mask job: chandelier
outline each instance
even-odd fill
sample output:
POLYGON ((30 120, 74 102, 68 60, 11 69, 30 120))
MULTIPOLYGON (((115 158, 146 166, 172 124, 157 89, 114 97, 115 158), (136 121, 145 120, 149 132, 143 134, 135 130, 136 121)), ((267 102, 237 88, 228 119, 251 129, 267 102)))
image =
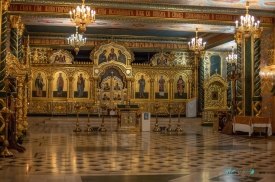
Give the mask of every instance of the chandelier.
POLYGON ((95 21, 95 14, 96 14, 95 10, 90 8, 89 6, 85 6, 85 0, 82 0, 82 4, 80 8, 80 6, 76 6, 78 7, 72 11, 70 11, 70 19, 71 21, 76 23, 76 26, 79 26, 82 34, 86 31, 86 25, 95 21))
POLYGON ((227 54, 229 55, 226 57, 226 61, 231 64, 231 69, 232 71, 236 71, 237 56, 238 55, 234 53, 234 48, 232 45, 232 52, 227 54))
POLYGON ((85 38, 80 34, 78 34, 78 26, 76 26, 76 32, 75 36, 73 33, 68 39, 67 37, 68 41, 68 44, 74 47, 74 50, 76 54, 77 55, 81 46, 84 46, 86 42, 86 38, 85 38))
POLYGON ((206 42, 203 43, 202 40, 202 38, 198 38, 198 28, 196 28, 196 37, 194 38, 192 38, 191 42, 188 42, 189 51, 190 50, 191 50, 195 52, 195 54, 199 54, 199 51, 201 51, 205 48, 206 42))
POLYGON ((249 2, 247 2, 246 5, 246 15, 241 17, 240 26, 238 21, 234 22, 236 23, 236 28, 237 32, 239 32, 243 34, 245 38, 248 38, 253 34, 259 30, 259 26, 260 22, 258 19, 257 23, 254 18, 254 16, 249 15, 248 12, 249 2))

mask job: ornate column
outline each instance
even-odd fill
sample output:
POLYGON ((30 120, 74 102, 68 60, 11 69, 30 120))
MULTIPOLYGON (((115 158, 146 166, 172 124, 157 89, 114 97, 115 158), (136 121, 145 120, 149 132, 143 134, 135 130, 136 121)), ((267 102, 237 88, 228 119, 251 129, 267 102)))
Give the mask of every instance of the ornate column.
MULTIPOLYGON (((241 77, 237 79, 236 84, 236 103, 237 111, 236 115, 242 115, 244 114, 243 107, 243 102, 242 98, 243 86, 242 79, 241 77)), ((237 72, 241 74, 241 75, 243 74, 242 65, 242 58, 243 60, 242 53, 242 42, 243 44, 242 34, 239 32, 237 32, 234 36, 235 40, 237 44, 237 72)))
POLYGON ((95 95, 94 92, 94 88, 93 90, 94 86, 95 88, 94 81, 93 77, 89 77, 90 85, 90 91, 89 89, 90 94, 90 98, 88 99, 93 100, 95 100, 94 95, 95 95))
POLYGON ((48 98, 52 99, 53 97, 53 90, 52 86, 53 82, 52 84, 53 80, 53 77, 51 76, 47 76, 48 82, 48 98))
POLYGON ((21 74, 18 74, 16 79, 17 81, 17 105, 20 106, 17 111, 17 136, 21 136, 22 135, 22 131, 20 125, 22 125, 24 129, 25 128, 27 127, 27 123, 24 123, 23 122, 23 106, 22 108, 23 104, 23 86, 25 79, 25 75, 21 74), (25 126, 23 125, 25 124, 25 126))
POLYGON ((94 94, 94 105, 96 105, 97 101, 97 92, 99 88, 98 87, 98 78, 96 77, 92 78, 94 79, 94 88, 93 86, 94 94))
POLYGON ((154 100, 154 94, 155 96, 154 89, 154 84, 155 80, 156 79, 152 78, 150 80, 150 100, 154 100))
POLYGON ((253 46, 254 54, 254 63, 253 67, 254 71, 253 78, 253 93, 252 104, 253 108, 252 109, 252 116, 260 116, 262 112, 261 106, 262 106, 261 87, 260 67, 260 63, 261 53, 260 55, 261 48, 261 44, 260 37, 263 30, 263 28, 260 28, 254 35, 254 48, 253 46))
POLYGON ((10 18, 11 27, 10 36, 10 50, 13 55, 20 61, 22 61, 23 56, 22 45, 22 36, 24 29, 24 24, 21 23, 21 17, 19 16, 11 15, 10 18))
POLYGON ((172 79, 169 79, 169 100, 172 100, 173 98, 174 93, 173 88, 174 79, 170 78, 172 79))
POLYGON ((200 62, 199 60, 198 67, 198 82, 196 83, 195 81, 195 85, 197 84, 198 86, 198 96, 197 100, 198 104, 198 113, 200 116, 204 108, 204 91, 203 87, 204 77, 204 70, 205 70, 204 66, 204 62, 201 60, 200 62))
POLYGON ((69 90, 68 88, 69 94, 69 98, 72 99, 74 94, 73 85, 74 77, 73 76, 69 76, 69 90))
POLYGON ((28 103, 28 80, 25 80, 23 86, 23 122, 24 130, 28 130, 27 129, 28 124, 27 119, 28 103))
MULTIPOLYGON (((2 0, 1 3, 0 10, 1 8, 2 15, 0 19, 1 26, 0 41, 1 39, 0 48, 0 52, 1 56, 0 63, 0 90, 3 90, 5 85, 6 69, 6 48, 7 36, 8 18, 8 8, 10 4, 11 0, 2 0)), ((0 94, 1 97, 5 95, 5 92, 4 94, 0 94)))
POLYGON ((260 84, 261 86, 259 73, 260 69, 260 37, 262 30, 260 27, 259 31, 253 33, 249 36, 240 35, 240 33, 235 34, 235 38, 237 38, 238 48, 238 55, 240 51, 239 44, 240 41, 242 46, 241 55, 241 60, 238 60, 237 64, 242 66, 241 73, 241 77, 242 83, 243 84, 239 84, 240 80, 241 79, 237 80, 237 99, 236 97, 237 102, 242 102, 242 104, 237 104, 238 114, 242 114, 248 116, 259 116, 261 113, 261 103, 262 99, 260 93, 261 95, 260 84), (240 85, 242 89, 242 97, 240 96, 239 89, 240 85), (242 109, 239 108, 242 106, 242 109))
POLYGON ((126 81, 127 79, 127 101, 130 101, 131 97, 131 78, 127 78, 126 81))
POLYGON ((134 87, 135 86, 134 83, 135 79, 133 76, 131 79, 131 98, 135 98, 134 91, 135 90, 134 87))

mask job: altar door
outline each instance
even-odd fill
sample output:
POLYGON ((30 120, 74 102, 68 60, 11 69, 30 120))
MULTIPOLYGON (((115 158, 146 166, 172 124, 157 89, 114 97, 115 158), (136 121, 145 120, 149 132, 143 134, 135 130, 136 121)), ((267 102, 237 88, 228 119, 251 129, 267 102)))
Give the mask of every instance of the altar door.
POLYGON ((101 104, 106 104, 108 107, 108 109, 116 109, 117 105, 119 104, 123 104, 124 101, 126 96, 126 91, 125 91, 123 83, 120 78, 119 78, 115 76, 108 76, 101 82, 99 94, 99 99, 101 104))

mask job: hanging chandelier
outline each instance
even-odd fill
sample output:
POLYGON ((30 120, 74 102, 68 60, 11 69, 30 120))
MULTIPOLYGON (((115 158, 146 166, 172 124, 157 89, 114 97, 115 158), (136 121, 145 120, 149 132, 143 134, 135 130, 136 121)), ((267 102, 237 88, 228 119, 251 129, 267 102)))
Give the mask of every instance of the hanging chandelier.
POLYGON ((247 2, 246 5, 246 15, 241 17, 240 25, 238 21, 234 22, 236 23, 236 31, 242 33, 246 39, 247 38, 248 38, 253 34, 259 30, 259 27, 260 21, 255 21, 254 16, 249 15, 248 12, 249 2, 247 2))
POLYGON ((232 52, 227 54, 229 55, 226 57, 226 61, 230 64, 231 64, 231 69, 232 71, 236 71, 237 56, 238 55, 234 53, 234 48, 232 45, 232 52))
POLYGON ((80 26, 79 27, 82 34, 86 31, 86 25, 95 21, 95 14, 96 14, 95 10, 90 8, 89 6, 85 6, 85 0, 82 0, 82 4, 80 8, 80 6, 76 6, 78 7, 72 11, 70 11, 70 19, 71 21, 76 23, 76 26, 80 26))
POLYGON ((198 28, 196 28, 196 37, 194 38, 192 38, 191 42, 188 42, 189 51, 190 50, 191 50, 195 52, 195 54, 199 54, 199 52, 203 50, 205 48, 206 42, 203 43, 202 40, 202 38, 198 38, 198 28))
POLYGON ((84 46, 86 42, 86 38, 82 37, 84 36, 80 34, 78 34, 78 26, 76 26, 76 32, 75 36, 73 33, 68 39, 67 37, 68 43, 68 44, 74 47, 74 50, 76 54, 77 55, 81 46, 84 46))

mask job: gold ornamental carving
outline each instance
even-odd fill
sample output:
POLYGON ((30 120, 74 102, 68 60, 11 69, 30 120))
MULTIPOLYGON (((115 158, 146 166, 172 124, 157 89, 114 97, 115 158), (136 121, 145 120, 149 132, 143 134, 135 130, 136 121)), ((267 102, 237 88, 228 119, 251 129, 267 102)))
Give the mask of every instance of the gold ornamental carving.
POLYGON ((129 59, 128 65, 129 64, 134 60, 134 55, 132 51, 122 42, 111 40, 107 40, 109 41, 104 41, 96 46, 91 52, 90 55, 90 60, 92 60, 95 64, 95 59, 98 59, 96 52, 100 50, 104 50, 106 47, 106 49, 111 46, 116 47, 123 50, 127 51, 129 54, 129 58, 126 59, 129 59))
POLYGON ((205 104, 204 109, 227 109, 226 102, 226 92, 228 88, 228 84, 225 79, 218 74, 213 74, 208 80, 204 82, 203 89, 204 87, 204 102, 205 104))
POLYGON ((28 71, 28 67, 17 60, 19 59, 14 56, 14 55, 9 52, 7 52, 6 63, 6 76, 11 75, 15 77, 18 75, 25 75, 28 71))
POLYGON ((10 15, 10 19, 11 27, 14 28, 18 29, 19 27, 20 22, 21 24, 21 17, 19 16, 14 15, 10 15))
POLYGON ((242 39, 243 41, 242 36, 243 35, 239 32, 238 32, 234 34, 235 41, 238 45, 241 44, 242 44, 242 39))
POLYGON ((261 27, 253 34, 254 38, 260 38, 263 31, 263 27, 261 27))
MULTIPOLYGON (((25 25, 23 23, 20 23, 18 27, 18 33, 21 37, 24 31, 25 27, 25 25)), ((23 49, 23 48, 22 47, 22 49, 23 49)))
POLYGON ((11 1, 12 0, 2 0, 2 8, 4 9, 1 9, 7 11, 10 5, 11 1))

